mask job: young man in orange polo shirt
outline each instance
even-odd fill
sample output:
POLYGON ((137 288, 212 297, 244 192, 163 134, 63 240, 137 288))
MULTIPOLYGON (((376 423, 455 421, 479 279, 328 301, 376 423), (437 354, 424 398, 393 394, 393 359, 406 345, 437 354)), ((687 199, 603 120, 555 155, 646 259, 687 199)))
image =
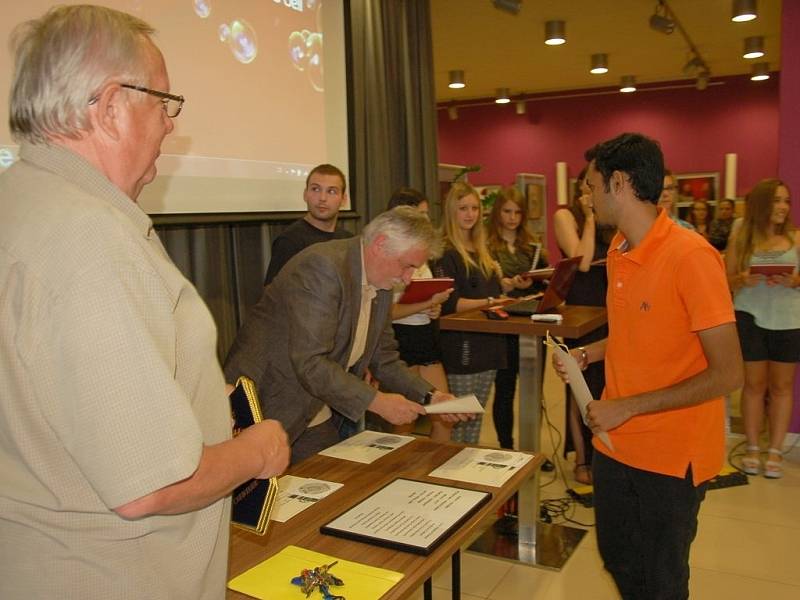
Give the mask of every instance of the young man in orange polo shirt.
POLYGON ((587 180, 598 222, 619 228, 607 257, 609 338, 573 352, 582 367, 605 358, 606 386, 602 399, 589 404, 586 421, 594 432, 608 432, 613 450, 594 437, 594 491, 598 544, 606 569, 611 573, 623 598, 669 599, 688 598, 689 549, 696 533, 698 512, 709 479, 718 473, 724 458, 724 395, 742 385, 742 364, 733 309, 720 256, 702 237, 677 225, 657 205, 664 178, 663 156, 657 142, 639 134, 623 134, 585 152, 589 164, 587 180))

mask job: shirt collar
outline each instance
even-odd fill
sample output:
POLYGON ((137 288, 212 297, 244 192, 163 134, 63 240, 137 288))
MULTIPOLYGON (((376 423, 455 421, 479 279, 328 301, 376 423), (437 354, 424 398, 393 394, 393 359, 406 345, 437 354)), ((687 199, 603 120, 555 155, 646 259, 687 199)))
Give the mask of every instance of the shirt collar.
POLYGON ((129 197, 125 194, 104 175, 80 155, 62 146, 55 144, 34 144, 24 141, 20 148, 20 158, 57 175, 95 197, 99 197, 124 214, 145 237, 149 237, 153 227, 150 217, 129 197))
POLYGON ((365 293, 370 300, 377 295, 377 288, 368 283, 364 255, 364 246, 363 241, 360 245, 361 276, 361 283, 362 293, 365 293))
POLYGON ((641 243, 631 250, 628 249, 629 245, 627 240, 621 232, 618 232, 612 240, 610 253, 620 253, 626 258, 639 264, 644 264, 647 260, 660 246, 673 227, 678 227, 669 217, 663 209, 657 208, 658 213, 656 219, 642 240, 641 243))

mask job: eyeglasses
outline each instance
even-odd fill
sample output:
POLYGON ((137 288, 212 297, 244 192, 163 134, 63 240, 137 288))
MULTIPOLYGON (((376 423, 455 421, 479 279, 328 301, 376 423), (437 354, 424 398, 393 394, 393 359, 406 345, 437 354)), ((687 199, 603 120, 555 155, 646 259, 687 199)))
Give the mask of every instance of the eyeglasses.
POLYGON ((149 94, 159 98, 168 117, 175 118, 179 115, 182 109, 185 99, 182 95, 176 95, 161 91, 154 90, 140 86, 128 84, 120 84, 120 87, 131 89, 149 94))

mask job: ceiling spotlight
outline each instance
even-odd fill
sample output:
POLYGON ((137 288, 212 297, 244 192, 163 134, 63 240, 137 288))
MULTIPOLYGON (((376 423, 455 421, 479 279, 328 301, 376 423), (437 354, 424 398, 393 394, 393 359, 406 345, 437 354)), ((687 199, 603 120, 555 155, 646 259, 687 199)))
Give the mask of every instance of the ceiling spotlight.
POLYGON ((449 106, 447 110, 449 120, 453 121, 458 119, 458 110, 456 106, 449 106))
POLYGON ((520 12, 522 0, 493 0, 493 4, 497 9, 505 11, 515 15, 520 12))
POLYGON ((509 93, 509 88, 497 88, 496 93, 496 97, 495 102, 499 104, 505 104, 510 102, 509 93))
POLYGON ((732 15, 731 20, 735 22, 744 22, 753 20, 757 18, 757 4, 756 0, 733 0, 732 7, 732 15))
POLYGON ((694 54, 687 62, 683 67, 683 74, 689 77, 700 71, 708 71, 706 65, 700 57, 694 54))
POLYGON ((622 76, 619 91, 623 93, 628 93, 635 92, 637 88, 636 89, 635 77, 631 75, 625 75, 627 76, 622 76))
POLYGON ((545 44, 550 45, 560 45, 566 43, 565 25, 565 21, 561 20, 554 20, 545 22, 545 44))
POLYGON ((766 62, 762 62, 753 64, 752 69, 751 81, 761 81, 769 79, 770 76, 769 71, 769 64, 766 62))
POLYGON ((460 89, 465 87, 465 76, 463 70, 449 70, 449 82, 448 87, 454 89, 460 89))
POLYGON ((608 72, 608 55, 604 53, 599 53, 591 55, 591 62, 590 73, 595 74, 604 74, 608 72))
POLYGON ((656 6, 654 13, 649 20, 650 27, 655 30, 667 34, 672 34, 675 28, 675 24, 674 20, 670 18, 667 6, 664 4, 663 0, 659 0, 656 6))
POLYGON ((696 82, 696 90, 702 91, 706 89, 709 83, 710 73, 707 71, 703 71, 698 74, 696 82))
POLYGON ((524 115, 526 112, 526 104, 525 102, 520 100, 516 102, 515 109, 517 115, 524 115))
POLYGON ((748 59, 752 59, 759 58, 764 56, 764 40, 763 36, 751 36, 744 39, 744 47, 743 58, 748 59))

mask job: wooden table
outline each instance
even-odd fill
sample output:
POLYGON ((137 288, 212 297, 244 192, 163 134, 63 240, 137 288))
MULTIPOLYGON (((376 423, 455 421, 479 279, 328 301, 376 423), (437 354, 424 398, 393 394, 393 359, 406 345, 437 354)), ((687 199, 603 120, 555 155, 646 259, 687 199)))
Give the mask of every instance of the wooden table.
MULTIPOLYGON (((541 339, 549 331, 552 337, 579 338, 608 322, 605 307, 571 306, 563 305, 548 312, 562 314, 562 323, 545 323, 532 321, 527 317, 512 316, 505 320, 490 320, 478 309, 446 316, 439 319, 441 330, 450 330, 519 335, 520 344, 519 363, 519 432, 518 445, 521 450, 539 453, 544 362, 541 339)), ((498 557, 497 548, 503 547, 503 557, 541 567, 555 569, 561 569, 585 533, 583 529, 538 523, 539 512, 538 477, 529 485, 521 486, 518 501, 518 518, 516 523, 502 522, 491 528, 469 549, 498 557)))
MULTIPOLYGON (((291 468, 287 473, 300 477, 309 477, 344 483, 343 487, 285 523, 271 522, 266 536, 259 536, 234 527, 231 531, 229 562, 229 579, 235 577, 291 544, 344 559, 401 572, 405 577, 383 596, 383 600, 406 598, 425 583, 429 594, 431 574, 448 558, 453 557, 454 599, 459 591, 460 578, 457 559, 460 547, 476 536, 481 527, 490 523, 500 506, 524 483, 535 479, 534 475, 545 458, 540 455, 535 456, 501 488, 492 487, 431 477, 426 475, 463 449, 463 445, 438 443, 419 438, 368 465, 316 455, 291 468), (321 534, 320 527, 399 476, 492 493, 492 498, 428 556, 423 556, 321 534)), ((227 599, 249 598, 242 594, 227 589, 227 599)))

